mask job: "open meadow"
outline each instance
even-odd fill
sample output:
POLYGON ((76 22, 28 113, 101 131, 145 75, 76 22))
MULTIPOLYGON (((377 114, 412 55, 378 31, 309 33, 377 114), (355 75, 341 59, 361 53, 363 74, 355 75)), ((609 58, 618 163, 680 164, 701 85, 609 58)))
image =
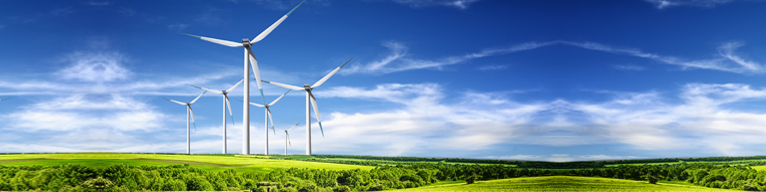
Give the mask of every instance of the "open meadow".
POLYGON ((222 171, 228 169, 233 169, 239 171, 248 172, 267 173, 277 169, 296 168, 305 168, 335 170, 348 170, 352 169, 371 170, 373 166, 352 165, 302 161, 272 159, 267 156, 217 155, 178 155, 156 154, 109 153, 49 153, 47 154, 14 154, 0 155, 0 165, 9 166, 39 165, 46 166, 55 165, 78 164, 89 166, 104 167, 114 164, 135 165, 160 165, 189 164, 190 166, 209 171, 222 171))

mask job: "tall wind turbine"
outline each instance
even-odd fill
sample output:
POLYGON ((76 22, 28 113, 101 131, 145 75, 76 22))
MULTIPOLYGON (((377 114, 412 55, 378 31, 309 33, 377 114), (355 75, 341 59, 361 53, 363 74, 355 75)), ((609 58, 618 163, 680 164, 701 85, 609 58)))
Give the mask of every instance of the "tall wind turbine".
POLYGON ((245 38, 241 43, 207 37, 185 34, 186 35, 230 47, 244 47, 244 82, 243 127, 243 143, 242 154, 246 155, 250 155, 249 122, 250 118, 249 109, 249 91, 250 87, 249 78, 249 62, 252 67, 253 73, 254 73, 263 103, 265 103, 265 98, 263 93, 257 61, 251 50, 251 45, 262 40, 280 24, 294 11, 305 2, 305 0, 262 32, 251 41, 245 38))
POLYGON ((312 85, 306 84, 302 87, 275 82, 262 80, 263 82, 293 90, 306 90, 306 124, 307 138, 306 155, 312 155, 311 144, 311 126, 310 109, 312 105, 314 110, 317 121, 324 138, 323 129, 318 111, 318 109, 315 98, 311 92, 315 88, 319 86, 329 79, 332 76, 355 57, 352 57, 347 61, 343 64, 335 69, 318 81, 312 85))
MULTIPOLYGON (((251 105, 259 107, 265 108, 265 155, 268 155, 269 153, 268 140, 268 136, 269 122, 271 122, 272 127, 271 127, 273 131, 273 128, 274 124, 270 109, 269 107, 272 106, 283 97, 288 93, 291 91, 289 89, 288 91, 270 103, 262 105, 257 103, 249 102, 250 104, 251 105)), ((275 130, 274 133, 275 135, 275 130)))
MULTIPOLYGON (((195 103, 203 94, 207 92, 208 91, 205 91, 193 100, 190 102, 186 102, 186 103, 170 99, 164 98, 165 99, 172 102, 182 105, 186 105, 187 107, 187 154, 190 154, 190 125, 189 120, 191 116, 191 120, 193 124, 194 122, 193 113, 192 111, 191 104, 195 103)), ((196 131, 196 124, 194 124, 195 128, 196 131)))
MULTIPOLYGON (((291 143, 289 141, 289 134, 288 132, 297 126, 300 123, 296 123, 294 126, 289 129, 285 130, 281 130, 285 132, 286 137, 285 154, 286 155, 287 155, 287 151, 288 143, 289 143, 291 147, 291 143)), ((273 126, 272 129, 274 129, 273 126)))
POLYGON ((245 80, 243 79, 233 86, 226 90, 217 91, 206 88, 201 87, 192 85, 192 86, 203 90, 208 91, 215 93, 222 94, 223 96, 223 143, 222 154, 227 154, 227 140, 226 121, 227 121, 226 117, 226 113, 227 107, 230 115, 232 119, 232 123, 234 127, 234 123, 233 114, 231 108, 230 101, 227 95, 229 93, 245 80))

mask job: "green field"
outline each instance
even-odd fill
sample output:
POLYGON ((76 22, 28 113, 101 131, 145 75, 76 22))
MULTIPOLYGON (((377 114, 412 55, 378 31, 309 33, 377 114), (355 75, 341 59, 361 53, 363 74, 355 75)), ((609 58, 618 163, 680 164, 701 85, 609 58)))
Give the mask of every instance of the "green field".
POLYGON ((11 166, 34 165, 51 165, 80 164, 88 166, 107 166, 113 164, 138 165, 161 165, 184 164, 210 171, 219 171, 227 169, 234 169, 239 171, 267 173, 277 169, 292 168, 310 168, 315 169, 338 170, 358 169, 367 170, 374 168, 373 166, 369 166, 338 164, 287 160, 271 159, 267 156, 216 155, 180 155, 146 154, 108 153, 57 153, 53 154, 22 154, 0 155, 0 165, 11 166), (30 160, 28 161, 15 161, 17 160, 30 160))
POLYGON ((468 185, 464 183, 434 185, 415 188, 396 190, 391 191, 412 192, 426 192, 449 191, 461 192, 478 191, 494 192, 507 191, 565 191, 584 192, 588 191, 621 192, 716 192, 733 191, 733 190, 709 188, 689 185, 660 183, 655 185, 642 181, 637 181, 616 179, 585 177, 561 176, 550 176, 546 177, 529 177, 484 181, 478 181, 477 183, 468 185))

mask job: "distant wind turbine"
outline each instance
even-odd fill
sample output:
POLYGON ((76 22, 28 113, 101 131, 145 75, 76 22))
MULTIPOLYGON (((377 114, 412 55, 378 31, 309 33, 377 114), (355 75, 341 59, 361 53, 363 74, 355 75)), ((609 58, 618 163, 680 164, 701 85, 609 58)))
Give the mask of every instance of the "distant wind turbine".
POLYGON ((191 104, 195 103, 203 94, 207 92, 208 91, 205 91, 193 100, 190 102, 186 102, 186 103, 170 99, 164 98, 165 99, 172 102, 182 105, 186 105, 187 107, 187 154, 190 154, 190 126, 189 120, 191 116, 191 119, 192 123, 194 123, 195 129, 196 131, 196 122, 195 124, 194 121, 193 113, 192 111, 191 104))
POLYGON ((250 118, 249 109, 249 95, 250 97, 249 88, 250 85, 249 80, 249 62, 251 66, 264 104, 265 102, 265 98, 263 92, 257 61, 251 49, 252 44, 256 43, 262 40, 280 24, 294 11, 305 2, 305 0, 298 5, 262 32, 251 41, 245 38, 241 43, 207 37, 185 34, 186 35, 230 47, 244 47, 244 82, 243 127, 243 145, 242 154, 246 155, 250 155, 249 122, 250 118))
MULTIPOLYGON (((288 143, 289 143, 291 147, 291 143, 289 141, 289 134, 288 132, 297 126, 300 123, 296 123, 294 126, 289 129, 285 130, 281 130, 285 132, 286 137, 285 154, 286 155, 287 155, 287 151, 288 143)), ((272 129, 274 129, 273 126, 272 129)))
POLYGON ((227 154, 227 140, 226 121, 227 121, 226 117, 226 113, 227 107, 231 118, 233 126, 234 126, 234 122, 233 115, 231 108, 230 101, 227 95, 229 93, 245 80, 243 79, 238 82, 238 83, 226 90, 217 91, 206 88, 201 87, 192 85, 194 87, 207 91, 215 93, 222 94, 223 96, 223 129, 222 127, 223 133, 223 143, 222 154, 227 154))
MULTIPOLYGON (((265 108, 265 155, 268 155, 269 153, 268 140, 268 136, 269 122, 271 122, 272 127, 272 131, 274 129, 274 125, 273 118, 270 109, 271 105, 272 106, 276 103, 283 97, 291 91, 289 89, 288 91, 281 95, 281 96, 274 100, 270 103, 263 105, 251 102, 250 101, 250 105, 265 108)), ((275 135, 275 130, 274 133, 275 135)))
POLYGON ((347 61, 343 64, 332 71, 314 84, 310 85, 306 84, 302 87, 291 85, 270 81, 262 80, 263 82, 293 90, 306 90, 306 122, 307 140, 306 155, 312 155, 311 144, 311 128, 310 109, 312 105, 314 110, 317 121, 324 138, 323 129, 318 111, 317 103, 311 91, 322 84, 326 81, 333 75, 354 58, 354 56, 347 61))

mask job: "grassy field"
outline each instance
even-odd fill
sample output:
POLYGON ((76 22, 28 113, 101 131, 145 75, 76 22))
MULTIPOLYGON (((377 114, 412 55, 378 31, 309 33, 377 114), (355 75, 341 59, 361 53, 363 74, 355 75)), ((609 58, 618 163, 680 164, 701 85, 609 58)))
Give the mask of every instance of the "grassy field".
POLYGON ((0 165, 10 166, 33 165, 52 165, 75 164, 81 164, 89 166, 107 166, 111 164, 140 165, 158 165, 189 164, 192 166, 211 171, 218 171, 228 169, 233 169, 240 171, 267 173, 273 170, 285 168, 305 168, 335 170, 341 170, 356 169, 369 170, 375 167, 367 166, 325 163, 288 160, 271 159, 267 157, 261 156, 221 155, 181 155, 147 154, 109 153, 57 153, 53 154, 22 154, 0 155, 0 165), (27 159, 31 161, 14 161, 27 159))
POLYGON ((551 176, 547 177, 530 177, 485 181, 478 181, 477 183, 468 185, 464 183, 441 184, 409 189, 393 190, 399 192, 426 192, 449 191, 459 192, 480 191, 492 192, 509 191, 559 191, 588 192, 592 191, 619 192, 728 192, 733 190, 709 188, 679 184, 673 184, 661 183, 656 185, 648 183, 644 181, 638 181, 615 179, 584 177, 560 176, 551 176))

